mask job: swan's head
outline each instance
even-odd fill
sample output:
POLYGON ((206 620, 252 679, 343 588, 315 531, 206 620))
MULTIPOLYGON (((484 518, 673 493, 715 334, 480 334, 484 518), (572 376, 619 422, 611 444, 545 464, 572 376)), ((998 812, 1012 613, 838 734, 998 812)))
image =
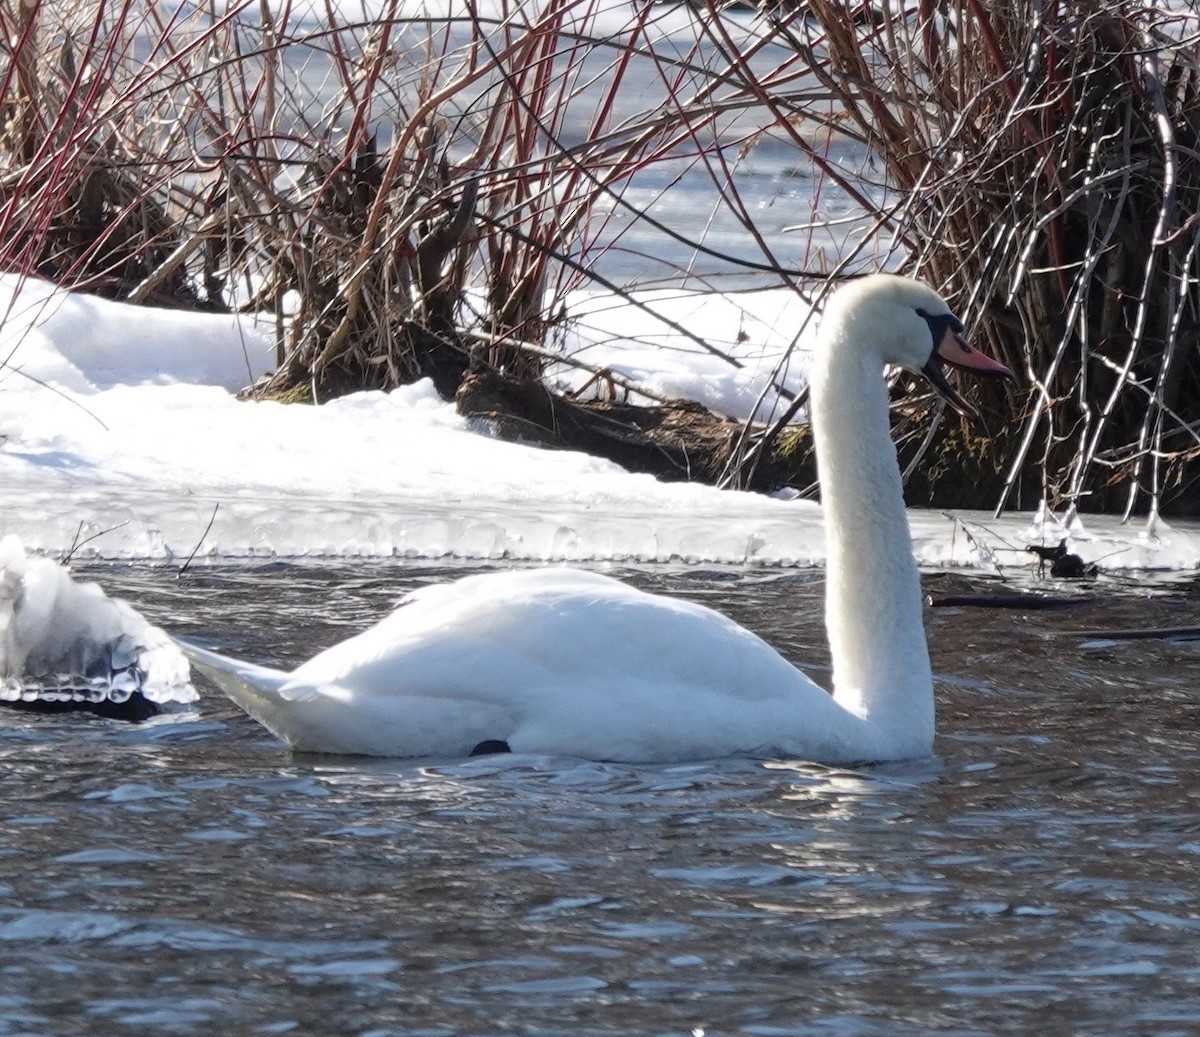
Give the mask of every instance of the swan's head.
POLYGON ((876 274, 849 282, 836 293, 827 308, 823 319, 859 342, 872 342, 879 350, 881 363, 901 367, 924 376, 957 412, 965 417, 978 418, 978 411, 958 393, 945 376, 945 365, 979 374, 1015 377, 1010 369, 971 346, 965 338, 963 325, 940 296, 925 284, 906 277, 887 274, 876 274))

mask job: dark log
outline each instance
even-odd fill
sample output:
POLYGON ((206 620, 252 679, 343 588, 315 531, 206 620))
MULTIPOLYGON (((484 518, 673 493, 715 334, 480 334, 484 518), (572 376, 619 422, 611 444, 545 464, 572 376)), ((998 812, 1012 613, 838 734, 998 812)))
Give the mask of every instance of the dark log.
MULTIPOLYGON (((577 401, 555 393, 539 381, 514 379, 494 370, 470 371, 456 394, 456 408, 464 416, 489 420, 498 438, 545 447, 578 450, 613 461, 629 471, 650 474, 669 481, 719 482, 743 433, 744 424, 714 414, 695 401, 677 400, 646 406, 604 401, 577 401)), ((751 488, 761 490, 786 485, 809 485, 816 476, 806 429, 774 446, 770 455, 758 466, 751 488)))
POLYGON ((1168 639, 1172 638, 1187 639, 1200 639, 1200 626, 1180 626, 1176 627, 1107 630, 1101 629, 1079 630, 1065 630, 1052 632, 1057 636, 1066 636, 1091 639, 1132 640, 1168 639))
POLYGON ((931 595, 927 596, 927 604, 931 607, 977 607, 1028 610, 1045 610, 1067 608, 1094 603, 1097 599, 1093 597, 1064 597, 1015 593, 1017 594, 963 594, 931 595))

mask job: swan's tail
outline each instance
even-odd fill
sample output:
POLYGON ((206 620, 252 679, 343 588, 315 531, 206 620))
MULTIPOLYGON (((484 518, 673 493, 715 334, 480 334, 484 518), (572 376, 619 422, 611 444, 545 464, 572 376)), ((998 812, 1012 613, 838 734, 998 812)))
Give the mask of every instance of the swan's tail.
POLYGON ((176 638, 177 643, 195 667, 244 710, 275 734, 289 741, 286 722, 289 701, 298 696, 287 694, 284 689, 293 681, 289 673, 225 656, 185 640, 176 638))

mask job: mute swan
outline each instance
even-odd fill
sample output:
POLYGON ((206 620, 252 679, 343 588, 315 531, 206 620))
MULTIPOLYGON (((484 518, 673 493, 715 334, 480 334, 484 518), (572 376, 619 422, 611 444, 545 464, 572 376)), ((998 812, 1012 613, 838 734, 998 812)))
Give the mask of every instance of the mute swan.
POLYGON ((107 597, 97 584, 75 582, 67 570, 48 558, 27 557, 19 540, 11 534, 0 540, 0 705, 42 712, 81 710, 121 719, 142 720, 168 709, 180 708, 199 698, 190 683, 188 662, 170 638, 124 602, 107 597))
POLYGON ((707 607, 644 593, 603 575, 565 569, 486 574, 417 590, 380 623, 286 673, 183 645, 193 662, 237 703, 295 750, 385 756, 458 756, 506 749, 628 762, 666 762, 731 756, 784 756, 826 763, 856 763, 922 757, 932 752, 934 705, 919 586, 889 423, 885 365, 921 371, 960 413, 976 414, 943 377, 942 364, 1011 377, 1011 371, 965 344, 960 323, 934 291, 902 276, 876 275, 850 283, 834 295, 821 322, 812 375, 812 419, 821 478, 828 546, 826 619, 833 660, 833 695, 816 685, 756 636, 707 607))

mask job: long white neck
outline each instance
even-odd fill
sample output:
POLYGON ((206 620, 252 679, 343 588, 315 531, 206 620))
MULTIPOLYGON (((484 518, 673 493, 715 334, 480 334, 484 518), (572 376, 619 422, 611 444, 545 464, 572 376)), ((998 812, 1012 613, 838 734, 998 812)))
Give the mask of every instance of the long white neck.
POLYGON ((889 434, 887 390, 882 375, 882 360, 868 343, 839 341, 844 336, 868 334, 868 329, 854 329, 852 320, 839 319, 822 333, 828 339, 816 357, 812 374, 812 421, 816 444, 828 552, 826 621, 832 657, 834 700, 867 722, 875 738, 899 755, 922 755, 931 751, 934 728, 934 706, 930 665, 922 618, 922 604, 918 570, 914 561, 896 454, 889 434))

